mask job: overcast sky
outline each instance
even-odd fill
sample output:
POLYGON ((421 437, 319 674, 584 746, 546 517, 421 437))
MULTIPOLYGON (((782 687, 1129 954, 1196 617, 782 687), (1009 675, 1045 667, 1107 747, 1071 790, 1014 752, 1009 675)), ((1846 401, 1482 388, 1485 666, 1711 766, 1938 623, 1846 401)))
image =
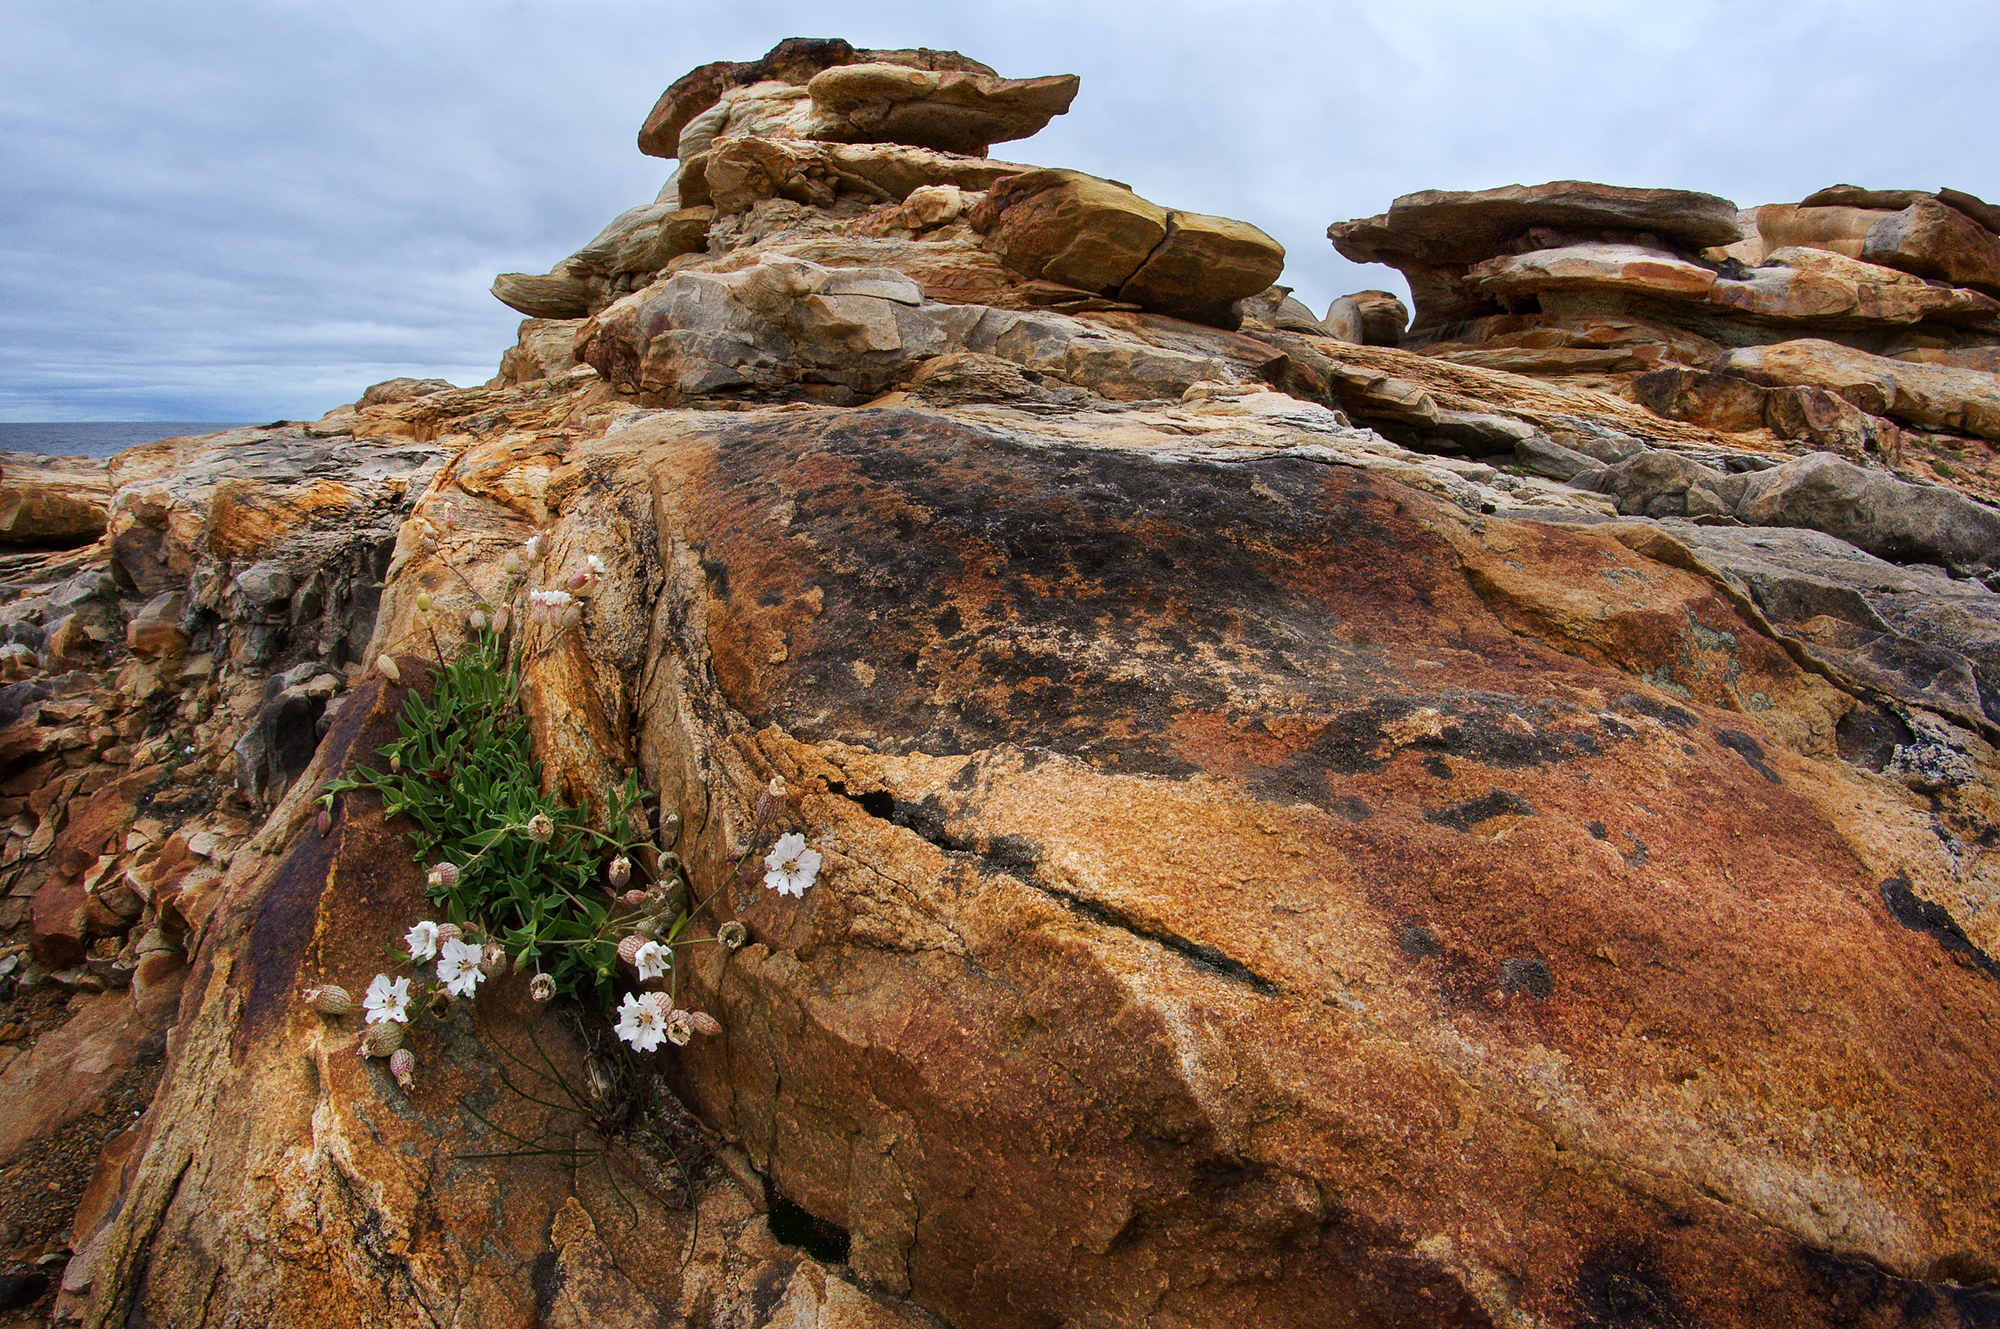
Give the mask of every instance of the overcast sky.
POLYGON ((996 147, 995 156, 1116 177, 1160 204, 1250 220, 1287 246, 1287 283, 1317 311, 1344 291, 1401 285, 1394 271, 1342 262, 1324 239, 1327 223, 1382 212, 1398 194, 1569 178, 1711 191, 1744 204, 1789 200, 1834 182, 2000 195, 1999 5, 1951 0, 1621 3, 1617 0, 1007 0, 1003 3, 676 3, 664 0, 199 0, 0 0, 0 421, 309 419, 397 374, 483 382, 513 340, 518 317, 486 293, 498 271, 545 272, 623 208, 651 200, 673 164, 639 154, 633 136, 662 88, 699 63, 756 57, 785 36, 843 36, 858 46, 956 48, 1010 76, 1081 74, 1075 106, 1033 139, 996 147))

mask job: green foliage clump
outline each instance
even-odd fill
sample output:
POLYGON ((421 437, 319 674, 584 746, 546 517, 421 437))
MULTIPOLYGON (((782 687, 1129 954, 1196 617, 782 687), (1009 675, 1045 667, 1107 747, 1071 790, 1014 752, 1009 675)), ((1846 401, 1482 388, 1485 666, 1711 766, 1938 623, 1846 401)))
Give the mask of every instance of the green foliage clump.
POLYGON ((620 933, 657 915, 658 907, 644 909, 644 919, 604 890, 606 858, 628 856, 646 845, 644 811, 636 774, 608 792, 608 825, 626 839, 592 830, 583 811, 562 805, 542 792, 525 717, 519 707, 520 677, 496 633, 474 633, 462 653, 436 671, 430 699, 411 688, 398 721, 399 735, 376 754, 384 769, 364 769, 329 786, 328 797, 362 787, 379 793, 386 816, 406 815, 416 826, 411 836, 416 862, 430 866, 428 895, 451 923, 500 940, 517 967, 551 975, 558 993, 576 998, 592 987, 601 1005, 610 1003, 620 933))

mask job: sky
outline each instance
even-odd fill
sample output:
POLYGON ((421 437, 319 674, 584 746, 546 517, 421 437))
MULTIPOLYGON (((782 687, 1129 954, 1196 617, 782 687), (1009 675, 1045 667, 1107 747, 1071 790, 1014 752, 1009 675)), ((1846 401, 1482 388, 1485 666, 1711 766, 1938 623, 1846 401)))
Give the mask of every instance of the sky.
POLYGON ((0 2, 0 421, 311 419, 390 376, 441 377, 466 386, 491 377, 520 320, 487 292, 497 272, 546 272, 624 208, 651 201, 674 164, 638 153, 634 135, 662 89, 691 68, 716 59, 752 60, 786 36, 843 37, 858 46, 955 48, 1013 78, 1075 72, 1082 86, 1070 113, 994 156, 1114 177, 1164 206, 1235 217, 1263 228, 1288 249, 1285 283, 1316 312, 1349 290, 1405 289, 1394 270, 1341 261, 1324 238, 1328 223, 1381 213, 1399 194, 1567 179, 1704 190, 1746 205, 1794 200, 1832 183, 2000 194, 1998 5, 1976 2, 1510 0, 1048 0, 695 4, 633 0, 72 0, 0 2))

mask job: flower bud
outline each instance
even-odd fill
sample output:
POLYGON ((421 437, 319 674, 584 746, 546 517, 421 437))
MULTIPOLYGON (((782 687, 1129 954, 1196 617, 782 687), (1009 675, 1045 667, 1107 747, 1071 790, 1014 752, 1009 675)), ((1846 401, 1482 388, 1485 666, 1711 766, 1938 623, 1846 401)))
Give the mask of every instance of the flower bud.
POLYGON ((489 942, 483 947, 479 964, 480 972, 490 979, 504 975, 508 966, 508 957, 504 947, 497 942, 489 942))
POLYGON ((745 924, 736 920, 729 920, 721 925, 717 933, 717 940, 727 949, 733 951, 738 949, 748 941, 748 930, 745 924))
POLYGON ((574 627, 581 623, 582 613, 581 604, 573 600, 569 604, 565 605, 560 612, 559 626, 566 629, 574 627))
POLYGON ((527 823, 527 833, 530 839, 536 843, 547 843, 553 838, 555 827, 553 820, 547 814, 537 813, 527 823))
POLYGON ((317 815, 316 822, 316 827, 319 837, 324 838, 331 834, 333 822, 332 814, 328 809, 322 808, 317 815))
POLYGON ((716 1019, 707 1013, 698 1011, 689 1011, 687 1013, 694 1032, 707 1036, 713 1036, 722 1033, 722 1027, 716 1019))
POLYGON ((653 901, 648 891, 641 889, 628 889, 618 898, 627 906, 635 909, 644 907, 653 901))
POLYGON ((385 1058, 390 1056, 404 1044, 404 1024, 391 1021, 368 1025, 361 1036, 358 1047, 358 1054, 363 1057, 385 1058))
POLYGON ((427 882, 430 888, 438 890, 450 890, 456 887, 461 877, 461 869, 451 862, 441 862, 430 869, 427 875, 427 882))
POLYGON ((376 665, 379 672, 392 682, 401 683, 400 670, 394 659, 386 653, 377 657, 376 665))
POLYGON ((638 951, 652 939, 641 933, 634 932, 621 939, 618 948, 618 955, 621 961, 629 965, 635 964, 638 951))
POLYGON ((416 1064, 414 1054, 407 1048, 399 1047, 389 1056, 389 1070, 399 1087, 407 1093, 414 1087, 414 1070, 416 1064))
POLYGON ((760 794, 755 811, 756 818, 761 821, 771 820, 783 813, 787 804, 788 792, 783 776, 774 776, 765 790, 760 794))
POLYGON ((596 578, 594 574, 588 571, 578 571, 565 580, 563 588, 574 594, 586 593, 594 585, 596 578))
POLYGON ((555 981, 550 974, 541 973, 534 976, 530 985, 530 995, 537 1003, 545 1003, 553 999, 556 991, 555 981))
POLYGON ((415 607, 420 614, 429 614, 433 606, 434 601, 429 593, 421 591, 415 596, 415 607))
POLYGON ((440 949, 446 941, 460 940, 464 937, 463 929, 457 924, 447 922, 438 926, 436 941, 440 949))
POLYGON ((508 576, 518 575, 521 568, 521 559, 518 553, 510 550, 503 558, 502 563, 503 570, 508 576))
POLYGON ((483 610, 476 608, 469 612, 467 619, 468 630, 474 634, 485 632, 488 622, 487 616, 483 610))
POLYGON ((504 606, 494 611, 492 618, 492 629, 496 635, 505 633, 511 619, 510 611, 504 606))
POLYGON ((331 984, 320 984, 308 987, 303 994, 303 1001, 307 1007, 324 1016, 338 1016, 350 1012, 354 1005, 350 994, 342 987, 331 984))
POLYGON ((624 888, 629 881, 631 874, 631 862, 628 856, 620 855, 612 859, 608 867, 608 879, 613 888, 624 888))

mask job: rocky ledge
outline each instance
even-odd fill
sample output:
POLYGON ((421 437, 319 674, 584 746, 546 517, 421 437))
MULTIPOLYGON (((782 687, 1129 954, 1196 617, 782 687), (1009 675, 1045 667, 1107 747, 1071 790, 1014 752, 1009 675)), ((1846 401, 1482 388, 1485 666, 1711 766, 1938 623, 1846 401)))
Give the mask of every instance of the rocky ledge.
POLYGON ((2000 775, 2000 514, 1985 500, 1995 404, 1994 211, 1965 195, 1841 189, 1749 215, 1712 196, 1577 183, 1400 198, 1383 217, 1333 227, 1341 252, 1402 267, 1418 308, 1362 291, 1317 317, 1278 286, 1283 252, 1252 225, 1156 205, 1115 182, 987 158, 1070 107, 1074 78, 1008 79, 958 54, 789 41, 758 61, 706 65, 667 89, 640 138, 675 174, 549 274, 501 276, 494 293, 529 316, 489 385, 391 382, 318 421, 136 448, 92 475, 4 466, 10 506, 49 523, 3 561, 5 997, 39 1013, 0 1054, 0 1156, 18 1176, 149 1066, 159 1088, 56 1223, 16 1220, 0 1258, 52 1267, 58 1322, 146 1325, 735 1325, 1976 1326, 2000 1321, 2000 877, 1991 858, 2000 775), (353 1053, 356 1031, 308 1010, 307 983, 365 981, 423 905, 404 822, 358 791, 323 815, 327 782, 367 761, 531 534, 560 573, 601 562, 576 629, 522 658, 524 701, 546 785, 581 806, 636 770, 670 851, 748 945, 706 950, 678 979, 723 1034, 631 1062, 675 1091, 671 1186, 639 1168, 616 1118, 504 1089, 533 1057, 583 1079, 608 1053, 601 1014, 537 1007, 522 975, 437 1032, 411 1089, 353 1053), (824 865, 805 896, 732 887, 774 776, 824 865), (519 1140, 598 1140, 623 1169, 570 1171, 519 1140))

